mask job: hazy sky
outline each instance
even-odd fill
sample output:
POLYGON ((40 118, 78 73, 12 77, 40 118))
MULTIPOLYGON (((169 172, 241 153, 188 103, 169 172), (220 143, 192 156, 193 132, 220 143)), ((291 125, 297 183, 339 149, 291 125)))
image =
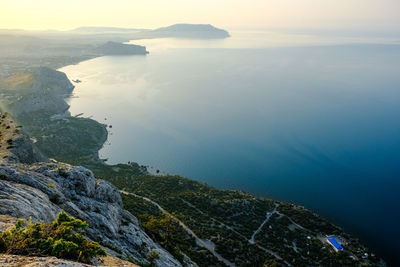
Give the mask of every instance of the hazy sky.
POLYGON ((181 22, 194 23, 210 23, 216 26, 228 28, 234 28, 245 27, 250 28, 279 27, 302 28, 322 28, 381 29, 388 28, 393 29, 400 28, 400 0, 195 0, 71 0, 0 0, 0 28, 49 29, 69 29, 81 26, 107 26, 130 27, 153 28, 181 22))

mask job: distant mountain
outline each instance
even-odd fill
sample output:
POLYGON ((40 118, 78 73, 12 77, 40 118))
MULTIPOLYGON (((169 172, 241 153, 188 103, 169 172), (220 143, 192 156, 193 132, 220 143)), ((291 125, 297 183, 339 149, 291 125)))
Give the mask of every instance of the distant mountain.
POLYGON ((146 29, 127 28, 111 27, 93 27, 87 26, 89 27, 79 27, 75 29, 71 30, 74 32, 89 33, 112 33, 127 32, 131 32, 146 31, 146 29))
POLYGON ((170 26, 158 28, 153 30, 132 28, 101 27, 80 27, 70 31, 74 33, 85 34, 120 34, 127 35, 133 39, 158 38, 166 38, 170 37, 177 38, 185 38, 208 39, 213 39, 226 38, 230 36, 226 30, 217 28, 209 24, 175 24, 170 26))
POLYGON ((170 26, 166 27, 159 28, 149 32, 149 34, 154 36, 161 37, 168 37, 189 38, 209 39, 218 38, 226 38, 230 36, 228 32, 225 30, 217 28, 209 24, 175 24, 170 26))
MULTIPOLYGON (((50 39, 53 46, 55 42, 60 41, 64 44, 67 43, 90 44, 98 44, 106 41, 123 42, 130 40, 161 38, 180 38, 203 39, 220 39, 230 37, 229 32, 223 29, 218 28, 210 24, 175 24, 170 26, 153 29, 125 28, 115 27, 97 27, 85 26, 66 31, 52 31, 54 30, 42 31, 8 30, 0 29, 0 47, 4 46, 4 41, 7 41, 6 45, 11 41, 26 46, 31 46, 32 42, 40 44, 50 39), (24 42, 19 38, 38 38, 31 41, 27 40, 24 42)), ((7 46, 9 50, 13 46, 7 46)), ((0 54, 3 52, 0 48, 0 54)))

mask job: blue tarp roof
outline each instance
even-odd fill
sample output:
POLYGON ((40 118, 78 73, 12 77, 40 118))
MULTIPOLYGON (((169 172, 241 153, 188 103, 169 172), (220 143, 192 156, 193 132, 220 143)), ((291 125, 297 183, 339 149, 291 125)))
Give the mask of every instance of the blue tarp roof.
POLYGON ((334 237, 330 237, 329 239, 328 237, 328 240, 335 248, 339 250, 343 250, 343 247, 338 243, 334 237))

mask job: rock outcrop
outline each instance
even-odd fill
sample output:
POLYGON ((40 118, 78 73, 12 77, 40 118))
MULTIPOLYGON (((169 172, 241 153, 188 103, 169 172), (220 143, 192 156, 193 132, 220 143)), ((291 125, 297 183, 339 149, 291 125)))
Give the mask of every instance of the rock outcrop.
MULTIPOLYGON (((25 142, 16 143, 12 141, 13 150, 1 147, 2 150, 7 150, 7 157, 0 159, 0 228, 5 231, 16 218, 30 219, 34 222, 43 221, 49 223, 56 219, 56 215, 63 209, 71 216, 86 221, 89 225, 85 233, 88 238, 98 242, 104 247, 108 249, 110 255, 133 260, 139 263, 147 263, 147 257, 153 250, 161 256, 156 262, 158 266, 182 266, 178 261, 149 237, 140 226, 136 217, 123 209, 121 196, 117 188, 108 182, 96 179, 91 171, 83 167, 70 165, 54 161, 50 162, 41 162, 31 163, 39 159, 32 156, 29 140, 25 142), (14 154, 13 151, 20 151, 19 155, 14 154), (21 150, 21 145, 26 147, 21 150)), ((15 136, 15 125, 3 118, 2 124, 1 137, 15 136)))
POLYGON ((121 197, 118 190, 108 182, 95 179, 92 172, 86 168, 73 166, 56 162, 50 163, 38 163, 30 165, 15 163, 0 163, 0 214, 18 218, 31 219, 35 222, 40 221, 50 222, 54 220, 62 208, 70 215, 88 222, 89 226, 85 234, 91 239, 98 242, 105 247, 111 249, 111 255, 117 255, 126 259, 131 258, 139 262, 146 262, 147 255, 155 250, 161 257, 157 261, 159 266, 180 266, 179 262, 152 240, 140 227, 137 219, 123 208, 121 197))
POLYGON ((33 144, 29 137, 22 132, 18 137, 13 140, 14 149, 13 147, 10 151, 14 154, 7 160, 11 161, 13 160, 17 162, 30 163, 41 161, 42 162, 47 162, 48 160, 33 144))
POLYGON ((102 267, 114 267, 118 266, 123 267, 138 267, 138 266, 129 262, 125 261, 112 257, 107 257, 102 260, 104 261, 97 265, 92 265, 84 264, 66 260, 59 259, 54 257, 32 257, 13 255, 0 254, 0 266, 25 267, 95 267, 93 266, 102 267))
POLYGON ((40 67, 35 71, 34 76, 36 80, 35 84, 32 87, 33 90, 43 90, 45 87, 50 88, 60 94, 71 94, 75 86, 70 82, 65 73, 46 67, 40 67))
POLYGON ((5 113, 4 114, 0 112, 0 161, 5 161, 14 163, 19 162, 23 163, 44 162, 48 162, 48 160, 36 147, 30 139, 21 128, 16 126, 13 122, 11 118, 5 113))

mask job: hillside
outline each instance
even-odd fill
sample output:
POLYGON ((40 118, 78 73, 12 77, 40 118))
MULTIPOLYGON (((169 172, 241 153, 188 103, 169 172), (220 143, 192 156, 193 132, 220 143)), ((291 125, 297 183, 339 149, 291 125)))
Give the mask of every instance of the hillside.
POLYGON ((104 125, 90 119, 72 117, 68 111, 69 105, 65 102, 65 97, 71 93, 74 87, 68 79, 65 74, 45 67, 41 67, 34 70, 33 73, 21 74, 11 76, 0 83, 0 94, 2 97, 0 100, 0 108, 8 111, 19 125, 23 125, 25 130, 44 154, 52 158, 71 160, 78 154, 83 158, 96 158, 98 151, 107 138, 107 132, 104 125), (29 77, 29 83, 24 81, 29 77))
POLYGON ((29 147, 33 150, 33 146, 29 138, 24 138, 24 142, 15 142, 22 136, 14 134, 16 127, 6 114, 2 114, 0 123, 2 126, 0 139, 6 138, 10 146, 0 148, 0 152, 3 156, 0 160, 0 219, 2 231, 10 228, 12 223, 21 218, 27 221, 49 223, 55 220, 58 213, 62 210, 75 217, 87 222, 89 226, 85 232, 86 236, 99 243, 108 250, 108 255, 117 256, 141 264, 148 264, 148 255, 155 251, 160 257, 156 260, 159 266, 181 266, 181 264, 149 237, 140 226, 137 219, 127 211, 123 209, 121 196, 117 188, 108 182, 96 179, 91 171, 82 167, 73 166, 55 161, 47 162, 34 162, 36 158, 31 158, 20 151, 20 146, 29 147), (20 154, 13 154, 14 150, 19 150, 20 154))
POLYGON ((146 54, 146 50, 144 47, 132 45, 131 46, 125 45, 122 43, 134 39, 129 33, 113 34, 98 34, 58 33, 33 33, 22 31, 14 35, 0 34, 0 80, 15 75, 23 75, 35 72, 38 68, 45 67, 56 69, 67 65, 76 64, 82 61, 109 54, 109 50, 102 51, 101 47, 108 46, 107 42, 112 42, 118 49, 113 51, 123 51, 123 54, 146 54), (35 37, 29 36, 34 35, 35 37))

